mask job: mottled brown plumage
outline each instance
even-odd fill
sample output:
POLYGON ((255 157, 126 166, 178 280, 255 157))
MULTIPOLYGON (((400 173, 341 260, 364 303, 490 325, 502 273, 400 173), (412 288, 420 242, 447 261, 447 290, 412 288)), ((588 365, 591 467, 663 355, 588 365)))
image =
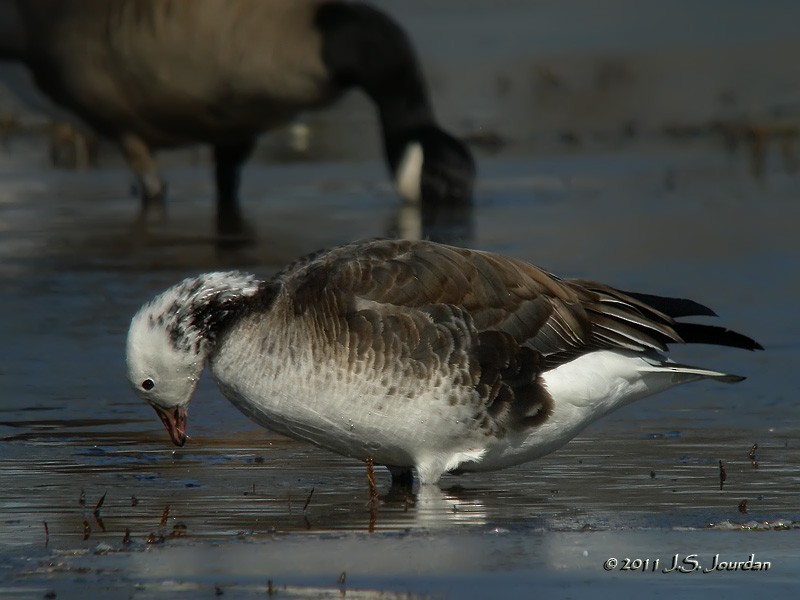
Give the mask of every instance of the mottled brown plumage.
POLYGON ((279 276, 291 296, 297 313, 302 314, 308 307, 320 311, 331 301, 345 314, 369 305, 370 309, 388 314, 402 307, 418 309, 433 305, 457 306, 464 312, 477 332, 494 331, 505 333, 516 342, 542 354, 550 368, 580 353, 595 349, 666 350, 666 343, 683 341, 673 328, 674 322, 671 317, 622 292, 599 283, 580 280, 562 280, 528 263, 487 253, 425 242, 386 240, 354 245, 346 245, 326 253, 279 276), (324 294, 331 299, 319 303, 324 294))

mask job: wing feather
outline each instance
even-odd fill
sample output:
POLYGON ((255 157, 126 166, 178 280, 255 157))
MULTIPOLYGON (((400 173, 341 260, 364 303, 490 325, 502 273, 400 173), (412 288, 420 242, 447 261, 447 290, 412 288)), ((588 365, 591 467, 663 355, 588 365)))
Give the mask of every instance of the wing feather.
POLYGON ((343 310, 355 310, 356 303, 365 301, 386 307, 404 307, 410 309, 439 304, 457 306, 468 314, 476 331, 498 330, 508 334, 517 342, 541 353, 552 368, 554 355, 570 359, 579 354, 601 348, 615 348, 639 351, 650 349, 666 350, 666 343, 683 341, 675 329, 673 318, 643 301, 655 297, 643 295, 635 297, 600 283, 583 280, 562 280, 533 265, 514 259, 483 252, 424 242, 401 240, 378 240, 343 246, 307 261, 298 261, 299 268, 283 275, 294 290, 296 307, 300 311, 318 298, 325 290, 338 296, 343 310))
POLYGON ((402 363, 416 376, 439 381, 443 375, 473 391, 479 408, 475 421, 498 436, 508 428, 535 425, 548 417, 553 404, 540 380, 541 373, 598 349, 617 349, 637 352, 664 351, 670 342, 699 341, 753 348, 758 345, 748 338, 720 328, 676 322, 667 310, 678 316, 710 313, 709 309, 691 301, 627 293, 596 282, 581 280, 562 280, 531 264, 497 255, 421 241, 379 240, 346 245, 298 262, 276 278, 293 302, 296 315, 308 310, 321 311, 320 318, 339 322, 332 330, 348 345, 349 361, 380 352, 389 353, 371 364, 387 368, 402 363))

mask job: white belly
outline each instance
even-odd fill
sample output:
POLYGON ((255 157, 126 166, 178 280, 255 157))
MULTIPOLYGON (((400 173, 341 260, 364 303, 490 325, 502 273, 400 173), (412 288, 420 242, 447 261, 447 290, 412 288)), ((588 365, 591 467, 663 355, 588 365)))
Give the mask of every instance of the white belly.
POLYGON ((474 410, 467 406, 452 406, 448 400, 453 389, 452 383, 442 379, 436 382, 406 376, 392 375, 368 365, 349 365, 333 356, 323 360, 313 354, 310 344, 285 342, 280 353, 252 344, 238 344, 235 352, 229 345, 211 361, 212 373, 226 397, 244 413, 260 424, 280 433, 362 460, 370 457, 378 464, 412 467, 431 463, 442 464, 442 471, 456 467, 463 459, 453 457, 477 458, 482 450, 476 444, 472 418, 474 410))

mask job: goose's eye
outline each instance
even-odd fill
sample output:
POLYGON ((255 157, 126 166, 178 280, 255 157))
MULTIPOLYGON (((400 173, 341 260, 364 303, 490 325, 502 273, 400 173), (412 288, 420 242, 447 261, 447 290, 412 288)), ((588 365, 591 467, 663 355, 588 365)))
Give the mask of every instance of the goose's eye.
POLYGON ((149 391, 153 389, 155 385, 154 381, 149 378, 144 380, 141 384, 142 389, 146 390, 144 391, 149 391))

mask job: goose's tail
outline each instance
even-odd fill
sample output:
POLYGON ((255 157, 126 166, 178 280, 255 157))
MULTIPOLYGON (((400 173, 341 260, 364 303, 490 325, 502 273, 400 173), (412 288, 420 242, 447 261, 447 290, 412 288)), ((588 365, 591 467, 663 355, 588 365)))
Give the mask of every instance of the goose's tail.
POLYGON ((670 361, 660 361, 652 363, 652 368, 645 368, 640 371, 647 372, 658 373, 663 375, 667 375, 671 374, 676 381, 681 383, 695 380, 708 378, 727 383, 736 383, 744 380, 746 377, 688 365, 681 364, 670 361))
MULTIPOLYGON (((678 321, 674 321, 671 325, 673 329, 685 343, 700 343, 734 347, 749 350, 764 350, 763 346, 753 339, 737 332, 720 326, 678 321)), ((688 299, 668 297, 625 291, 624 294, 639 301, 652 308, 674 319, 689 316, 718 316, 713 310, 697 302, 688 299)))

